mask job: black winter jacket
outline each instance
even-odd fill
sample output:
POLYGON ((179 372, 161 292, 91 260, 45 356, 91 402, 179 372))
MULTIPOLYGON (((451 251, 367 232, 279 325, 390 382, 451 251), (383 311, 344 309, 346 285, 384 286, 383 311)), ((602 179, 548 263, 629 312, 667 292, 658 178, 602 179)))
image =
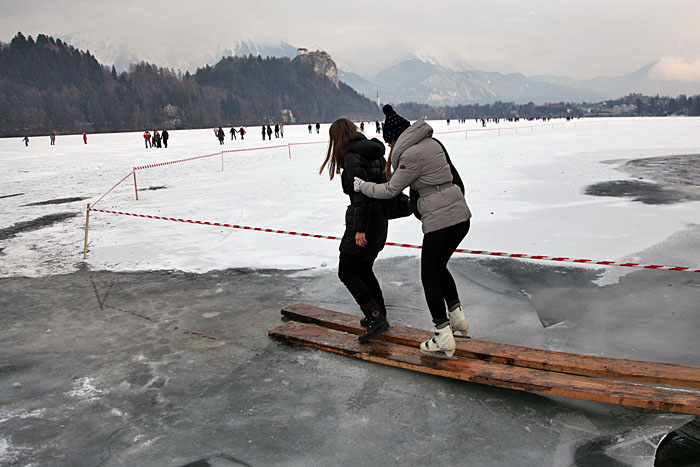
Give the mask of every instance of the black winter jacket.
POLYGON ((375 138, 368 140, 362 133, 356 133, 349 138, 344 145, 344 158, 342 166, 341 182, 344 193, 350 197, 350 204, 347 208, 345 219, 346 228, 339 249, 343 253, 361 257, 367 260, 374 260, 378 254, 383 248, 386 241, 388 226, 384 201, 370 198, 361 193, 354 191, 354 177, 358 177, 366 181, 372 181, 376 183, 386 183, 386 176, 384 171, 386 162, 384 157, 385 149, 384 143, 375 138), (366 234, 367 244, 363 247, 356 246, 355 235, 358 231, 366 234))

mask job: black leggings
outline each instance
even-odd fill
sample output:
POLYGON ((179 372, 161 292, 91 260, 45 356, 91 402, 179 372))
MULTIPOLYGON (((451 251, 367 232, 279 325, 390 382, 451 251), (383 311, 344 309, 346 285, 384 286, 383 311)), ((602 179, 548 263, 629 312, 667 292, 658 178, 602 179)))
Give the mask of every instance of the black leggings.
POLYGON ((460 301, 455 283, 447 268, 447 264, 454 251, 467 234, 470 227, 470 220, 458 224, 425 234, 423 240, 421 256, 421 280, 423 285, 426 301, 434 323, 438 325, 447 320, 446 304, 449 306, 460 301))
POLYGON ((347 288, 357 303, 362 306, 374 299, 381 307, 385 306, 381 288, 377 279, 372 269, 373 267, 374 259, 367 260, 361 257, 351 255, 341 252, 338 271, 338 275, 341 281, 347 288))

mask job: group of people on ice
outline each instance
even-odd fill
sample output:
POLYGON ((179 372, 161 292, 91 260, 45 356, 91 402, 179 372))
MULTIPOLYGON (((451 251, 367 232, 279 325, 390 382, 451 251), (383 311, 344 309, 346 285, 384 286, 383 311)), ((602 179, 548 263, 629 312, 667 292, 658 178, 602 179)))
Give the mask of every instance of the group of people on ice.
MULTIPOLYGON (((50 144, 51 146, 55 145, 56 141, 56 136, 55 132, 51 132, 49 136, 50 144)), ((23 138, 22 137, 22 141, 25 145, 25 147, 29 147, 29 139, 28 135, 25 134, 23 138)), ((83 138, 84 144, 87 144, 87 134, 84 132, 82 136, 83 138)))
MULTIPOLYGON (((270 125, 262 125, 261 131, 262 135, 262 140, 264 141, 267 134, 268 140, 272 141, 272 136, 273 130, 270 125)), ((275 124, 274 128, 274 132, 275 138, 284 138, 284 124, 275 124)))
POLYGON ((168 146, 169 134, 167 129, 163 129, 160 133, 155 129, 152 134, 148 129, 143 133, 143 137, 145 142, 145 148, 167 148, 168 146))
POLYGON ((368 140, 352 121, 342 118, 332 123, 329 130, 330 140, 326 156, 319 173, 327 169, 330 179, 340 173, 342 190, 349 198, 350 203, 345 212, 345 231, 341 239, 338 275, 360 308, 364 316, 360 323, 367 329, 357 340, 364 342, 389 329, 387 309, 381 287, 373 271, 374 261, 385 245, 390 218, 404 217, 412 213, 421 221, 424 234, 421 251, 421 279, 428 308, 435 326, 435 335, 420 344, 420 352, 431 355, 443 353, 450 358, 455 352, 454 332, 466 337, 469 329, 454 280, 447 268, 448 261, 469 230, 471 214, 464 196, 464 186, 442 143, 433 138, 433 128, 424 121, 410 122, 396 113, 390 105, 385 105, 382 110, 386 116, 383 126, 383 138, 390 148, 388 158, 384 158, 385 144, 375 138, 368 140), (402 191, 410 186, 410 199, 402 198, 402 191))
MULTIPOLYGON (((220 145, 225 145, 225 133, 222 127, 218 127, 213 129, 215 137, 218 139, 220 145)), ((235 127, 231 127, 229 132, 232 140, 236 140, 236 134, 240 134, 242 141, 246 133, 246 131, 242 126, 238 131, 235 127)))

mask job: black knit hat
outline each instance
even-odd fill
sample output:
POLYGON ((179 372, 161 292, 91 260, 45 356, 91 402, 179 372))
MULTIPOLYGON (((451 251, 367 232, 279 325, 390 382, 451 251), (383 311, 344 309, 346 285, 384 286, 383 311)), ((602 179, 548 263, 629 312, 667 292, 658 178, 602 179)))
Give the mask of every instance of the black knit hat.
POLYGON ((397 141, 400 135, 411 125, 409 121, 397 114, 393 109, 391 105, 385 105, 382 110, 386 117, 383 127, 383 137, 386 143, 389 143, 397 141))

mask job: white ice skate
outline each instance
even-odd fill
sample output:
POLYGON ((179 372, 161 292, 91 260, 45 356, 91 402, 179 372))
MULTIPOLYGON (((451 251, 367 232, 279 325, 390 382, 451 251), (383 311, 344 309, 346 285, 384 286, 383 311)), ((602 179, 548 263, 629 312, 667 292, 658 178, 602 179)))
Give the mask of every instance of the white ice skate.
POLYGON ((449 311, 449 315, 450 325, 453 333, 460 332, 462 337, 468 337, 469 325, 462 309, 461 305, 457 305, 453 310, 449 311))
POLYGON ((451 327, 447 321, 437 328, 434 337, 420 344, 421 353, 428 355, 434 355, 440 352, 444 352, 447 357, 451 357, 454 355, 456 346, 451 327))

